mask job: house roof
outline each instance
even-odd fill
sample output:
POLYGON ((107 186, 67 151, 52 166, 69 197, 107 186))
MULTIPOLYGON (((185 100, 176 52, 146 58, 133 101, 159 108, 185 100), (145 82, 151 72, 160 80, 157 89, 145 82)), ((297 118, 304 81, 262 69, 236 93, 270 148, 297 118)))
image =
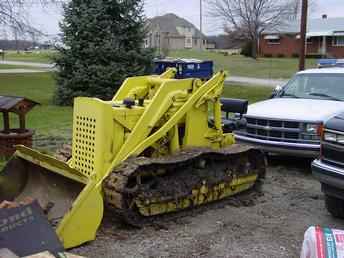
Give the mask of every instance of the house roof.
MULTIPOLYGON (((169 13, 162 16, 158 16, 148 19, 148 27, 152 28, 153 26, 154 28, 158 27, 161 33, 169 33, 170 35, 179 36, 184 36, 178 31, 177 27, 180 27, 193 28, 195 32, 194 37, 198 37, 202 34, 201 33, 197 28, 197 27, 185 19, 178 16, 172 13, 169 13)), ((201 37, 205 37, 204 33, 201 37)))
MULTIPOLYGON (((315 19, 309 19, 307 27, 307 37, 316 36, 329 36, 334 35, 338 32, 344 32, 344 17, 335 17, 337 18, 315 19)), ((264 31, 263 34, 284 33, 299 33, 300 29, 300 20, 295 20, 284 24, 277 27, 273 29, 264 31)))

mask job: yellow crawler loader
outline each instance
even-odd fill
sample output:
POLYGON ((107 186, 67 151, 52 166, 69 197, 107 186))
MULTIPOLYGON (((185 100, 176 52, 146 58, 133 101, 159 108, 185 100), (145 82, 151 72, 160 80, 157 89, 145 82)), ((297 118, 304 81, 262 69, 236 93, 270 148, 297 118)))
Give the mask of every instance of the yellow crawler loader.
POLYGON ((57 223, 56 231, 65 248, 70 248, 95 239, 97 229, 101 223, 105 206, 132 225, 139 224, 148 218, 197 206, 224 198, 251 188, 259 176, 265 172, 265 160, 261 151, 245 146, 236 144, 232 133, 223 131, 223 124, 220 98, 226 76, 226 72, 219 72, 206 82, 196 79, 173 79, 176 73, 176 69, 171 69, 160 75, 133 77, 126 80, 111 101, 82 97, 76 98, 74 103, 72 157, 66 162, 23 146, 17 146, 16 152, 0 174, 0 200, 19 200, 26 197, 37 198, 46 211, 49 219, 57 223))

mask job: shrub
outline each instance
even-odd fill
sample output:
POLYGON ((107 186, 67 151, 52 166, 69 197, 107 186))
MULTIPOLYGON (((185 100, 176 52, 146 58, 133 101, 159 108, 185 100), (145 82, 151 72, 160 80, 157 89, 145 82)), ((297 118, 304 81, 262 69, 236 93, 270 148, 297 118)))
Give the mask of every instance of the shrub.
POLYGON ((308 55, 307 53, 306 57, 308 58, 312 58, 316 59, 323 58, 323 55, 319 54, 314 54, 308 55))
POLYGON ((284 58, 285 56, 285 54, 281 53, 277 54, 277 57, 280 58, 284 58))
POLYGON ((252 57, 253 53, 252 52, 252 41, 247 41, 241 50, 241 55, 243 55, 247 57, 252 57))

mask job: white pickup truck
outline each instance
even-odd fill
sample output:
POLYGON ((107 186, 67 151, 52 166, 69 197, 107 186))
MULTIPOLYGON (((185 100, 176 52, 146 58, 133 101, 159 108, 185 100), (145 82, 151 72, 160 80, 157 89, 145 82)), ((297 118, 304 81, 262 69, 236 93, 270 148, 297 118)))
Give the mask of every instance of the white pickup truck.
POLYGON ((247 114, 245 115, 246 125, 244 129, 235 132, 237 141, 257 146, 267 152, 296 156, 311 157, 315 157, 319 156, 320 150, 320 136, 322 132, 323 125, 327 120, 340 113, 344 112, 344 68, 323 68, 321 69, 312 69, 296 73, 296 74, 287 84, 282 87, 275 87, 274 95, 271 99, 256 103, 249 106, 247 114))

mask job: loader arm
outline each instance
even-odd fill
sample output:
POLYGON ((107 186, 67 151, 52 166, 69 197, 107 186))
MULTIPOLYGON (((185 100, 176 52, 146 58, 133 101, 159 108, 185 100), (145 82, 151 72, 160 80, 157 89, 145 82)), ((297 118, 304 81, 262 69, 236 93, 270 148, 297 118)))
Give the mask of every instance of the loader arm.
MULTIPOLYGON (((128 97, 136 97, 135 94, 137 92, 148 91, 150 84, 150 78, 154 77, 158 79, 173 79, 176 73, 177 72, 175 68, 171 68, 159 76, 142 76, 127 78, 117 92, 113 98, 112 101, 118 101, 128 97)), ((143 96, 136 96, 139 97, 145 97, 143 96)))
MULTIPOLYGON (((167 82, 162 85, 152 102, 149 105, 139 121, 128 139, 123 146, 121 150, 115 158, 111 165, 110 170, 117 166, 121 162, 125 160, 130 156, 137 156, 148 147, 153 145, 157 141, 164 136, 183 118, 193 105, 195 105, 198 101, 202 101, 203 96, 209 96, 206 94, 215 91, 218 98, 222 90, 222 84, 225 77, 225 73, 218 73, 210 80, 202 85, 201 81, 180 80, 177 82, 167 82), (191 96, 168 121, 153 134, 149 136, 149 134, 156 123, 171 105, 175 96, 183 90, 194 90, 191 96), (159 107, 158 112, 156 107, 159 107), (155 115, 151 116, 153 112, 155 115)), ((219 117, 214 118, 217 120, 222 120, 219 113, 219 117)), ((104 175, 106 176, 110 171, 104 175)), ((199 107, 202 104, 198 104, 199 107)))

